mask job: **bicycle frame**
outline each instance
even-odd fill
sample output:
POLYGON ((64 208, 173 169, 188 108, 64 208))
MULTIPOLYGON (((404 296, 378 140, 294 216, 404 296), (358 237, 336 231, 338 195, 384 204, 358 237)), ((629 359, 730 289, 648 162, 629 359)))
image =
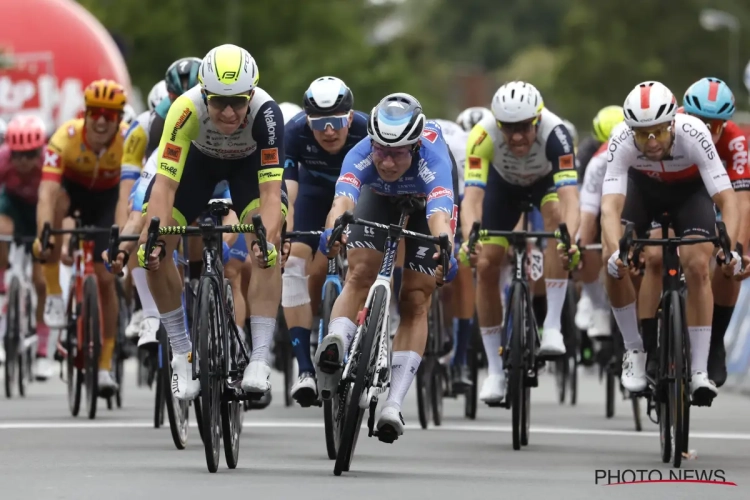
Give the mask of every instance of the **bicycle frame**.
MULTIPOLYGON (((36 310, 38 298, 36 294, 36 290, 32 283, 33 271, 33 262, 28 251, 22 242, 24 238, 0 236, 0 242, 5 242, 9 244, 9 250, 8 259, 9 269, 6 275, 6 283, 10 283, 14 277, 18 279, 20 286, 20 317, 24 319, 20 324, 20 338, 24 340, 20 350, 24 352, 38 344, 38 338, 35 332, 36 322, 36 310), (29 291, 31 298, 31 303, 27 305, 24 299, 29 291), (30 322, 25 321, 28 315, 30 322), (31 310, 27 311, 28 306, 31 310)), ((2 319, 3 328, 0 334, 0 341, 6 333, 7 317, 2 319)))

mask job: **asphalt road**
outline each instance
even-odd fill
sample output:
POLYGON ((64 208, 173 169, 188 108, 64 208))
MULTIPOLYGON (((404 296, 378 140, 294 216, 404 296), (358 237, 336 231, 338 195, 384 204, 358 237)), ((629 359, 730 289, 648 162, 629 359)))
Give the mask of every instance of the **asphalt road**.
POLYGON ((129 364, 122 410, 100 410, 95 421, 69 415, 63 382, 56 380, 31 385, 25 399, 0 400, 0 500, 33 499, 116 500, 254 498, 259 500, 352 498, 357 500, 380 499, 550 499, 573 500, 611 498, 663 499, 667 494, 679 499, 750 498, 750 398, 723 392, 710 409, 693 409, 691 445, 697 458, 684 462, 682 470, 724 471, 719 478, 737 485, 677 483, 606 485, 607 479, 596 480, 597 470, 607 470, 627 481, 633 481, 633 470, 646 470, 644 479, 669 478, 671 468, 660 463, 658 428, 644 416, 644 432, 635 433, 629 401, 619 401, 614 419, 604 417, 604 387, 593 374, 582 376, 578 406, 560 405, 555 401, 554 380, 548 373, 533 392, 532 426, 529 446, 519 451, 512 451, 509 411, 480 406, 476 421, 463 419, 463 400, 446 401, 443 426, 419 429, 414 392, 410 391, 403 409, 408 428, 404 436, 390 446, 361 434, 351 472, 336 478, 325 451, 321 409, 284 408, 280 376, 274 372, 274 401, 268 409, 246 414, 238 469, 227 470, 223 454, 218 474, 207 472, 202 444, 195 427, 191 428, 187 450, 177 451, 167 428, 153 429, 153 394, 148 388, 136 388, 135 364, 129 364))

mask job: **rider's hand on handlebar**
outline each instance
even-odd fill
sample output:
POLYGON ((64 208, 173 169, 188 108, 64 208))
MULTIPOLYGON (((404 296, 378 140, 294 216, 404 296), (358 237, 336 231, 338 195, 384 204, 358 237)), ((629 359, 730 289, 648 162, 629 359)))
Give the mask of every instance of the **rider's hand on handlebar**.
POLYGON ((464 242, 461 246, 459 252, 459 260, 462 265, 467 266, 475 267, 477 264, 478 256, 482 250, 482 243, 478 240, 475 246, 474 253, 469 253, 468 243, 464 242))
POLYGON ((54 246, 54 236, 50 236, 50 248, 42 249, 42 244, 40 238, 36 238, 33 243, 32 248, 32 255, 37 259, 41 261, 45 261, 50 257, 51 253, 51 247, 54 246))
POLYGON ((609 275, 616 279, 621 279, 628 273, 628 269, 624 264, 621 259, 619 250, 615 250, 615 251, 610 257, 607 263, 607 271, 609 275))
MULTIPOLYGON (((723 264, 724 256, 724 252, 720 249, 717 255, 717 260, 721 262, 721 266, 724 276, 728 278, 733 276, 736 277, 746 274, 747 270, 743 271, 742 269, 744 260, 736 251, 731 251, 731 260, 729 264, 723 264)), ((744 277, 739 280, 745 279, 744 277)))
POLYGON ((558 243, 557 248, 559 257, 563 265, 564 269, 575 270, 578 266, 580 262, 581 258, 581 253, 577 245, 571 245, 571 246, 566 253, 565 249, 565 245, 562 243, 558 243))
MULTIPOLYGON (((442 264, 438 264, 436 268, 435 276, 437 283, 450 283, 456 277, 458 269, 458 263, 457 259, 453 256, 451 256, 449 262, 449 269, 446 275, 443 269, 442 264)), ((439 261, 441 257, 440 252, 436 252, 433 256, 433 259, 439 261)))
POLYGON ((125 259, 126 254, 123 252, 119 252, 114 260, 110 263, 109 257, 108 250, 102 252, 103 263, 104 262, 108 270, 113 274, 117 276, 122 272, 126 264, 125 259))
POLYGON ((260 246, 256 240, 252 246, 253 251, 257 263, 260 268, 270 268, 276 265, 278 258, 278 253, 275 247, 271 242, 267 242, 267 252, 265 256, 264 256, 260 246))
MULTIPOLYGON (((327 228, 320 236, 319 249, 322 254, 326 254, 327 246, 333 230, 331 228, 327 228)), ((341 242, 335 242, 332 247, 330 253, 326 255, 329 258, 333 258, 337 256, 341 249, 341 245, 345 245, 348 239, 346 234, 341 234, 341 242)))
POLYGON ((159 268, 160 260, 160 254, 163 249, 160 245, 155 246, 150 255, 146 256, 145 251, 145 244, 141 244, 139 248, 137 253, 139 266, 146 269, 150 271, 155 271, 159 268))

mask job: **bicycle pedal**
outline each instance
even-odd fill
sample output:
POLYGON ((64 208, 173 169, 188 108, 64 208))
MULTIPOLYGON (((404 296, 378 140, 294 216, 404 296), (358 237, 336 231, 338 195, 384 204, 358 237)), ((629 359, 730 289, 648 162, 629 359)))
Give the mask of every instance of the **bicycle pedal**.
POLYGON ((391 444, 398 439, 398 435, 394 429, 387 425, 378 430, 373 430, 372 435, 378 438, 379 441, 387 444, 391 444))
POLYGON ((485 402, 486 405, 491 408, 496 408, 505 407, 506 405, 504 400, 502 401, 495 401, 485 402))

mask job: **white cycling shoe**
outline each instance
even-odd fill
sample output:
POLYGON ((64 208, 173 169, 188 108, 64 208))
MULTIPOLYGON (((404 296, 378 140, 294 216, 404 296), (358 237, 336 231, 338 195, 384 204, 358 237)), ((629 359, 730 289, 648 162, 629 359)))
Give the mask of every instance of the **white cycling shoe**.
POLYGON ((592 302, 587 294, 583 293, 577 305, 577 309, 575 317, 575 323, 578 328, 585 331, 589 329, 591 323, 593 308, 592 302))
POLYGON ((638 350, 626 350, 623 356, 621 382, 624 388, 631 393, 639 393, 646 389, 647 384, 646 371, 646 353, 638 350))
POLYGON ((54 362, 50 359, 46 357, 36 358, 35 363, 34 373, 36 381, 45 381, 50 378, 54 375, 54 362))
POLYGON ((118 386, 112 375, 109 370, 101 370, 101 368, 98 372, 98 390, 100 395, 105 396, 111 396, 117 390, 118 386))
POLYGON ((157 335, 160 325, 160 319, 156 317, 146 317, 140 324, 138 347, 141 347, 148 344, 158 342, 157 335))
POLYGON ((592 311, 590 325, 588 331, 587 331, 589 338, 603 338, 611 336, 611 318, 610 311, 605 309, 595 309, 592 311))
POLYGON ((329 334, 324 338, 315 355, 315 364, 317 368, 317 382, 318 392, 324 400, 330 399, 336 391, 339 382, 341 378, 344 353, 344 340, 342 336, 333 334, 329 334))
POLYGON ((539 355, 544 356, 560 356, 565 354, 566 349, 562 333, 559 329, 544 328, 540 347, 539 351, 539 355))
POLYGON ((192 400, 200 393, 200 383, 199 379, 193 380, 192 375, 191 353, 179 354, 174 353, 171 364, 172 372, 171 391, 177 399, 184 400, 192 400))
POLYGON ((249 364, 245 369, 241 386, 244 391, 250 393, 264 393, 270 391, 271 386, 269 379, 271 370, 269 365, 264 360, 251 360, 249 364))
POLYGON ((142 323, 144 319, 144 314, 142 308, 134 312, 128 325, 126 328, 125 333, 128 338, 133 338, 139 335, 142 323))
POLYGON ((46 298, 44 312, 44 323, 50 328, 62 329, 66 327, 65 305, 61 294, 57 295, 48 295, 46 298))
POLYGON ((385 406, 382 410, 376 426, 378 431, 378 437, 381 442, 391 443, 396 440, 399 436, 403 435, 405 423, 399 409, 395 406, 385 406))
POLYGON ((490 374, 484 381, 479 396, 480 400, 486 403, 499 403, 503 401, 506 393, 506 378, 504 373, 499 374, 490 374))
POLYGON ((709 379, 707 373, 703 372, 697 372, 691 375, 690 387, 693 404, 697 406, 710 406, 713 400, 718 394, 718 390, 714 383, 709 379))

